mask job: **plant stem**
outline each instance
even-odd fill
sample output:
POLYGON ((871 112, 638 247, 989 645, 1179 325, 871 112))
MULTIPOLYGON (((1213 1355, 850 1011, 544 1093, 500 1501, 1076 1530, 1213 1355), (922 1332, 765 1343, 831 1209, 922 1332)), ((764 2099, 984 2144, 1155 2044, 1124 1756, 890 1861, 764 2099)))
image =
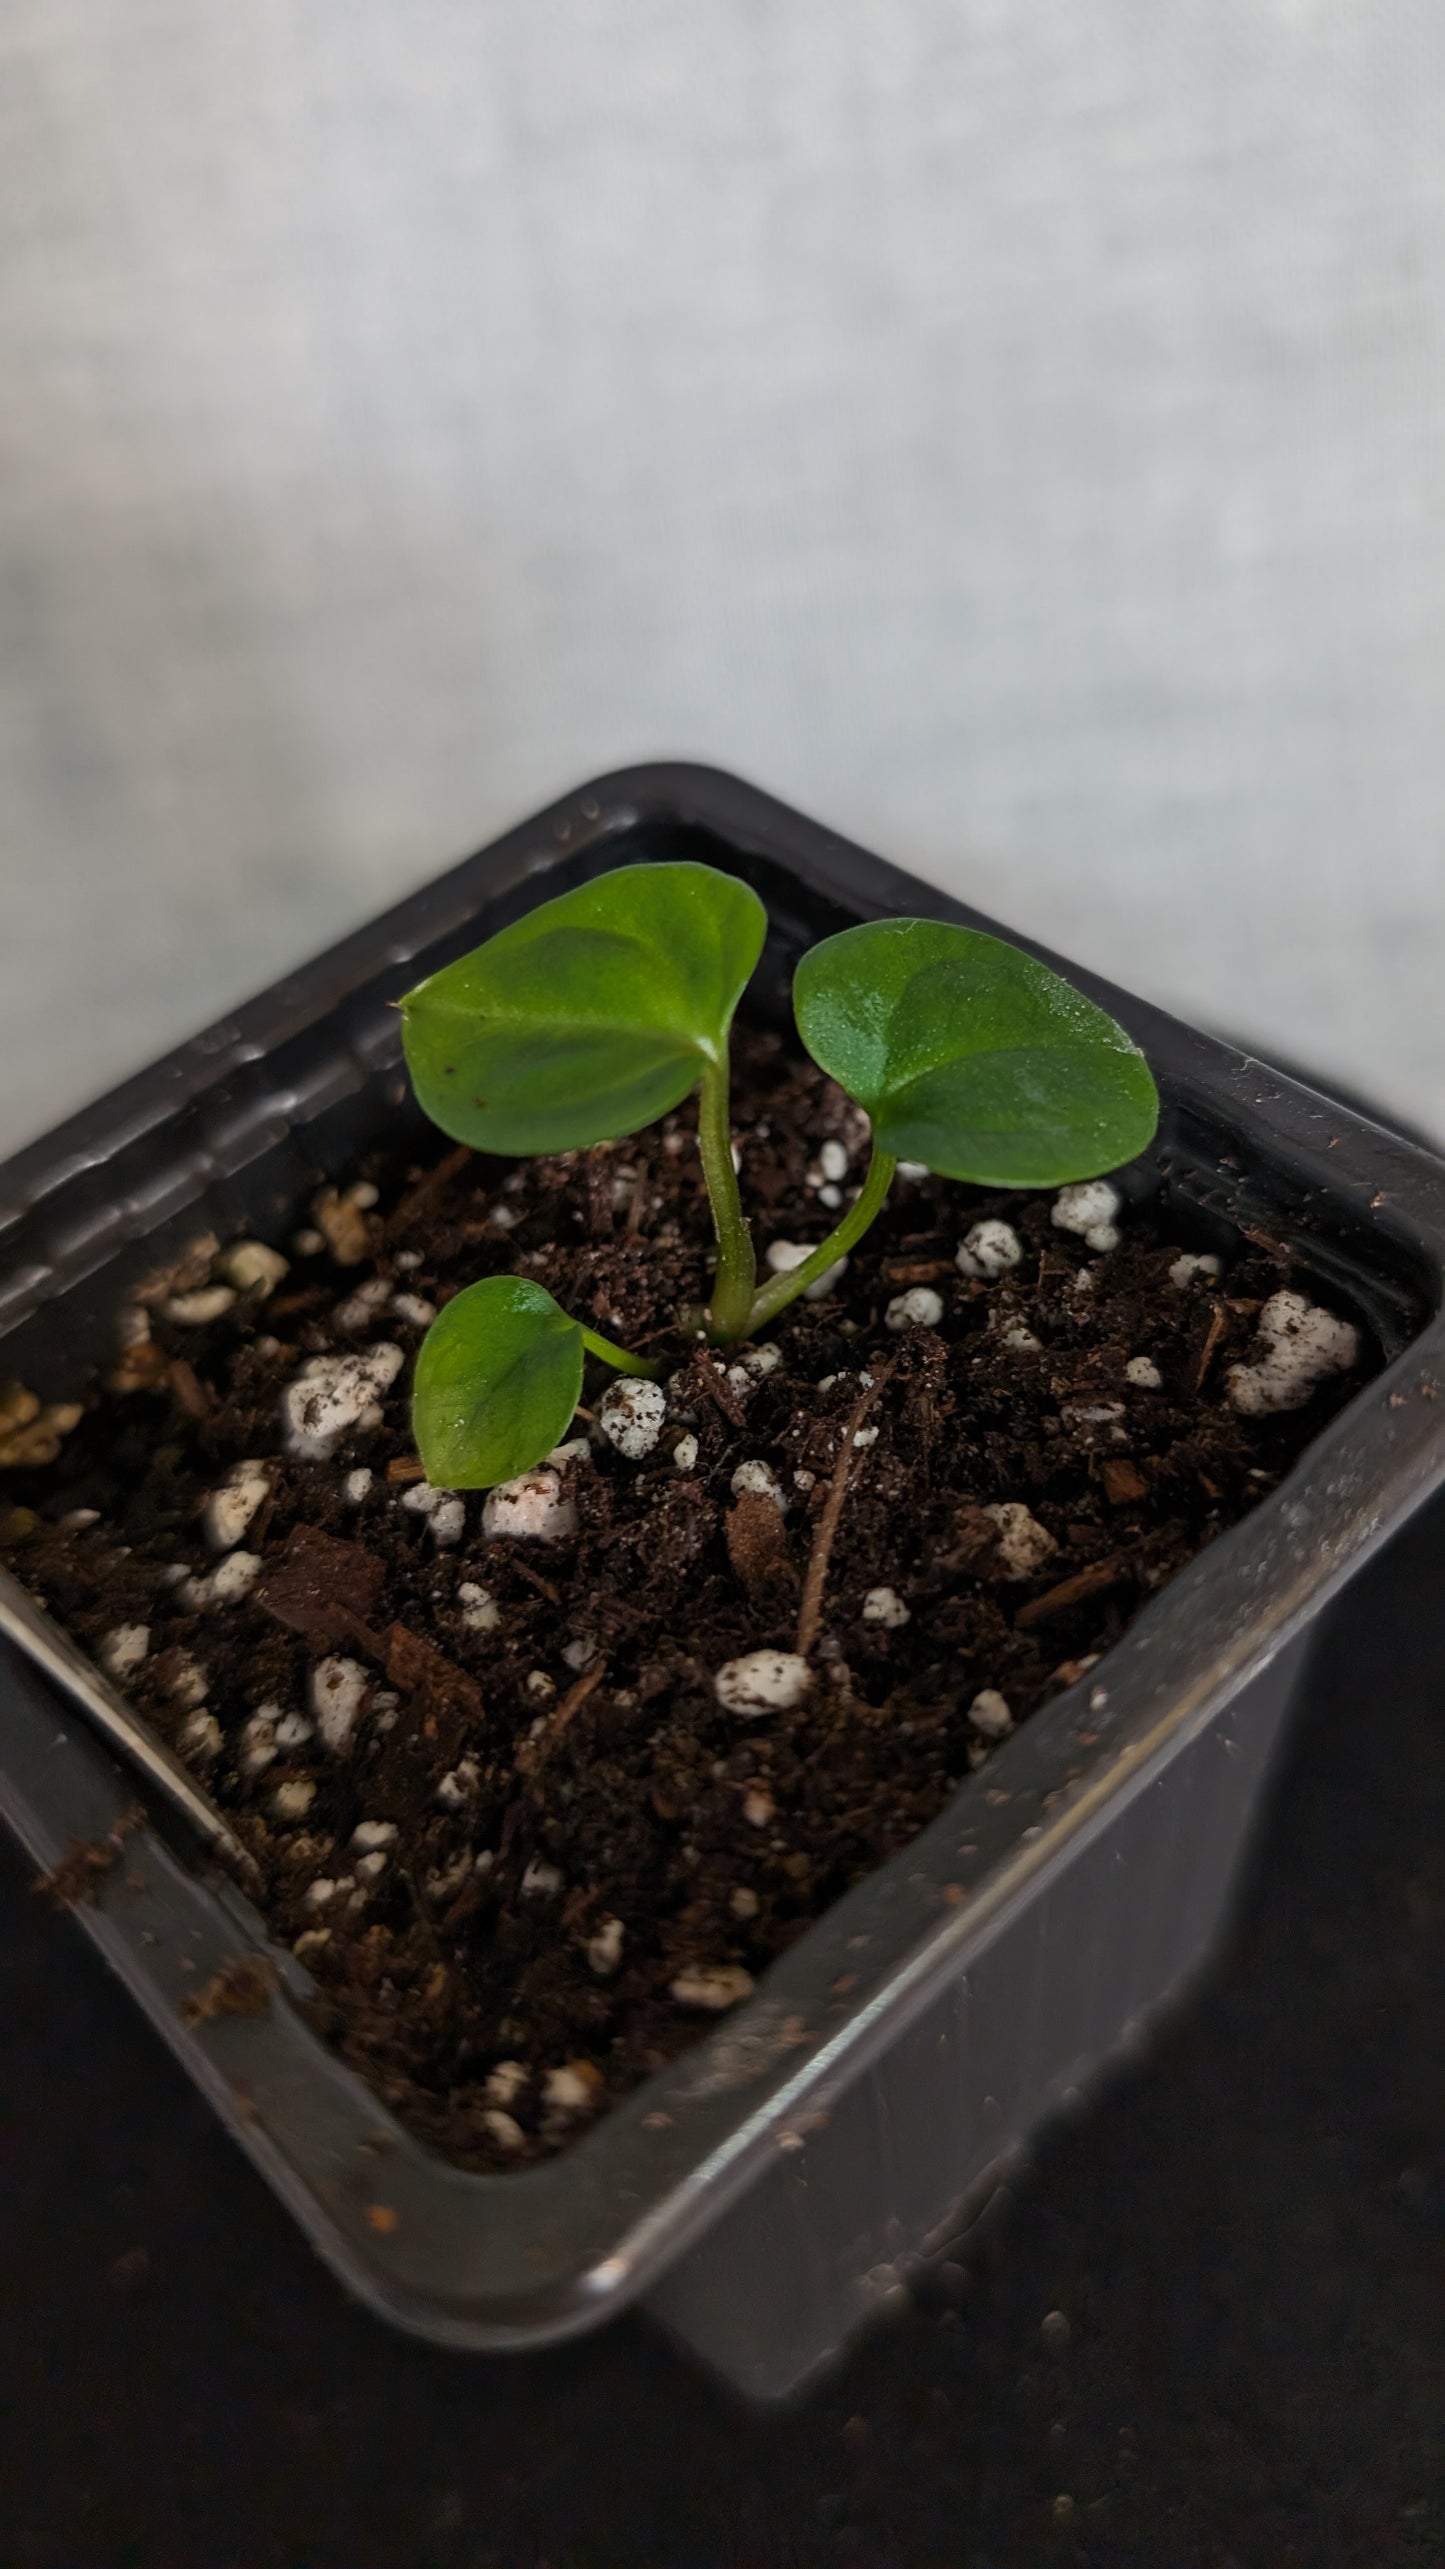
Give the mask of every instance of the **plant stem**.
POLYGON ((734 1334, 752 1336, 799 1296, 861 1238, 881 1210, 898 1163, 875 1145, 860 1194, 830 1235, 797 1267, 774 1276, 754 1297, 743 1328, 734 1334))
POLYGON ((662 1363, 636 1356, 578 1322, 585 1347, 617 1371, 632 1376, 657 1380, 663 1371, 662 1363))
POLYGON ((736 1340, 746 1334, 755 1291, 756 1269, 750 1229, 742 1208, 731 1150, 728 1065, 725 1059, 704 1071, 699 1090, 698 1141, 717 1243, 717 1256, 707 1313, 708 1334, 720 1341, 736 1340))

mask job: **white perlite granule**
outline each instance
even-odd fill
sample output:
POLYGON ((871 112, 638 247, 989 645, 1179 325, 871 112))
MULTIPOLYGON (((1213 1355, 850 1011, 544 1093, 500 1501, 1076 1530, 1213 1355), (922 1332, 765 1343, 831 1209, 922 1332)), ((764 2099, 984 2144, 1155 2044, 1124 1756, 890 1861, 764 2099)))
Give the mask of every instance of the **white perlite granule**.
POLYGON ((1066 1186, 1059 1191, 1051 1211, 1051 1220, 1054 1226, 1084 1238, 1087 1245, 1102 1253, 1118 1245, 1117 1219, 1124 1202, 1119 1192, 1107 1179, 1096 1179, 1066 1186))
POLYGON ((1022 1503, 1006 1502, 984 1507, 983 1512, 998 1527, 998 1554, 1005 1577, 1011 1580, 1021 1580, 1032 1576, 1057 1549, 1055 1540, 1022 1503))
POLYGON ((869 1589, 864 1598, 862 1608, 862 1620, 889 1629, 900 1628, 911 1620, 910 1610, 895 1588, 887 1585, 869 1589))
POLYGON ((223 1558, 207 1576, 186 1580, 178 1592, 183 1602, 199 1609, 238 1603, 251 1594, 264 1566, 260 1555, 237 1549, 223 1558))
POLYGON ((671 1995, 679 2005, 710 2012, 726 2012, 751 1994, 754 1985, 751 1974, 737 1965, 697 1965, 682 1970, 671 1983, 671 1995))
POLYGON ((290 1271, 289 1261, 277 1250, 258 1240, 243 1240, 234 1244, 219 1262, 221 1275, 240 1292, 256 1292, 258 1299, 266 1299, 290 1271))
POLYGON ((603 1396, 599 1414, 602 1431, 615 1450, 627 1461, 641 1462, 653 1451, 659 1440, 666 1416, 667 1398, 660 1383, 641 1378, 623 1377, 614 1381, 603 1396))
POLYGON ((176 1326, 199 1327, 208 1325, 224 1316, 235 1304, 237 1297, 234 1289, 225 1285, 207 1287, 173 1297, 161 1305, 162 1316, 176 1326))
POLYGON ((788 1500, 773 1468, 765 1460, 749 1458, 739 1463, 732 1474, 730 1486, 734 1497, 750 1494, 763 1497, 781 1513, 786 1512, 788 1500))
POLYGON ((223 1736, 218 1721, 209 1711, 199 1710, 190 1715, 179 1735, 179 1744, 183 1754, 193 1760, 208 1762, 219 1755, 223 1744, 223 1736))
POLYGON ((274 1707, 267 1706, 252 1715, 243 1726, 241 1737, 241 1762, 244 1773, 253 1778, 263 1772, 276 1758, 274 1707))
POLYGON ((1336 1373, 1348 1372, 1359 1362, 1360 1334, 1354 1325, 1292 1291, 1280 1291, 1268 1299, 1258 1314, 1259 1353, 1250 1364, 1230 1367, 1226 1384, 1233 1407, 1244 1416, 1292 1410, 1302 1407, 1325 1380, 1336 1373))
POLYGON ((241 1601, 248 1595, 259 1577, 262 1566, 260 1556, 239 1549, 227 1555, 209 1572, 188 1573, 174 1583, 177 1601, 190 1611, 196 1612, 241 1601))
POLYGON ((373 1278, 358 1286, 350 1296, 335 1306, 332 1316, 333 1326, 345 1334, 358 1334, 367 1328, 378 1313, 389 1301, 393 1289, 385 1278, 373 1278))
POLYGON ((476 1792, 480 1782, 480 1770, 475 1760, 469 1757, 461 1759, 456 1767, 443 1775, 436 1789, 436 1798, 444 1807, 454 1810, 462 1809, 476 1792))
POLYGON ((1183 1289, 1196 1280, 1217 1278, 1222 1272, 1222 1261, 1211 1253, 1182 1252, 1172 1262, 1168 1271, 1169 1282, 1177 1288, 1183 1289))
POLYGON ((558 1470, 540 1467, 494 1487, 487 1495, 483 1510, 483 1534, 490 1539, 500 1536, 554 1542, 567 1539, 576 1529, 576 1503, 565 1493, 558 1470))
POLYGON ((781 1350, 773 1343, 764 1343, 757 1346, 744 1349, 738 1359, 738 1367, 750 1376, 765 1377, 778 1368, 782 1361, 781 1350))
POLYGON ((202 1517, 207 1542, 217 1551, 227 1551, 239 1543, 270 1492, 269 1472, 264 1462, 247 1460, 233 1464, 222 1483, 208 1497, 202 1517))
POLYGON ((121 1683, 139 1668, 148 1655, 150 1640, 149 1627, 141 1625, 122 1625, 113 1629, 97 1645, 96 1656, 103 1670, 117 1683, 121 1683))
POLYGON ((459 1494, 422 1482, 414 1485, 403 1494, 401 1507, 426 1518, 433 1541, 438 1549, 452 1548, 461 1540, 465 1530, 465 1505, 459 1494))
POLYGON ((494 2065, 486 2079, 485 2092, 490 2103, 505 2108, 514 2104, 530 2082, 530 2074, 524 2064, 515 2060, 505 2060, 494 2065))
POLYGON ((597 1977, 610 1977, 620 1965, 625 1937, 624 1924, 619 1918, 610 1915, 603 1918, 587 1942, 586 1951, 589 1967, 597 1977))
MULTIPOLYGON (((778 1240, 770 1244, 766 1252, 766 1264, 773 1274, 792 1273, 813 1254, 813 1245, 778 1240)), ((849 1264, 845 1253, 804 1289, 803 1298, 811 1302, 826 1298, 832 1291, 849 1264)))
POLYGON ((714 1681, 716 1697, 724 1709, 747 1719, 794 1708, 810 1692, 814 1677, 806 1659, 798 1654, 767 1647, 732 1660, 718 1669, 714 1681))
POLYGON ((581 2068, 568 2064, 546 2071, 543 2083, 544 2102, 551 2113, 566 2117, 590 2110, 597 2102, 600 2083, 594 2075, 586 2076, 581 2068))
POLYGON ((458 1585, 457 1600, 464 1628, 475 1634, 489 1633, 499 1629, 502 1619, 500 1611, 490 1591, 476 1582, 464 1581, 458 1585))
POLYGON ((339 1756, 349 1744, 366 1696, 369 1680, 364 1666, 347 1656, 333 1655, 322 1658, 311 1672, 310 1699, 317 1732, 325 1748, 339 1756))
POLYGON ((204 1703, 209 1693, 209 1675, 190 1653, 178 1650, 174 1655, 169 1675, 166 1681, 168 1692, 175 1701, 186 1706, 198 1706, 204 1703))
POLYGON ((556 1897, 563 1887, 564 1878, 560 1868, 544 1859, 534 1857, 524 1870, 519 1887, 521 1897, 542 1900, 550 1900, 556 1897))
POLYGON ((407 1292, 397 1292, 392 1296, 391 1309, 395 1317, 408 1325, 422 1329, 428 1329, 437 1316, 437 1307, 425 1297, 407 1292))
POLYGON ((368 1183, 361 1183, 341 1192, 333 1188, 323 1189, 313 1201, 311 1209, 314 1222, 337 1263, 344 1266, 359 1265, 369 1253, 370 1235, 363 1217, 377 1202, 377 1190, 368 1183))
POLYGON ((1023 1256, 1022 1242, 1012 1226, 1000 1219, 990 1218, 976 1223, 968 1232, 957 1253, 955 1262, 960 1272, 972 1278, 993 1279, 1017 1267, 1023 1256))
POLYGON ((1007 1735, 1014 1727, 1011 1711, 1006 1699, 996 1688, 981 1689, 969 1707, 967 1717, 971 1726, 986 1738, 999 1739, 1007 1735))
POLYGON ((915 1286, 896 1296, 887 1304, 884 1314, 885 1325, 892 1331, 899 1333, 914 1327, 936 1328, 942 1319, 944 1307, 942 1298, 936 1290, 927 1286, 915 1286))
POLYGON ((312 1358, 280 1396, 287 1450, 303 1460, 326 1460, 343 1437, 353 1428, 381 1424, 381 1400, 405 1364, 404 1352, 392 1342, 382 1341, 362 1353, 312 1358))

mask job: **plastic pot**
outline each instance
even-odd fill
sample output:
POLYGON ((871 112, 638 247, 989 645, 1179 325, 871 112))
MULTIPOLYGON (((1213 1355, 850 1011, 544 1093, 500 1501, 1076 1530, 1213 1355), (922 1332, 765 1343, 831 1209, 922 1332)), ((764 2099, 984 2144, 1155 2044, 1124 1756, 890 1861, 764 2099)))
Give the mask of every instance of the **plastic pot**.
MULTIPOLYGON (((1220 1929, 1316 1621, 1341 1584, 1445 1476, 1444 1167, 1432 1156, 1084 973, 1073 974, 1147 1047, 1167 1103, 1152 1175, 1185 1237, 1206 1245, 1261 1224, 1366 1320, 1386 1360, 1273 1495, 1155 1597, 1092 1676, 1036 1713, 912 1845, 820 1919, 766 1974, 752 2000, 559 2157, 509 2177, 469 2174, 431 2155, 314 2036, 291 2001, 310 1986, 301 1965, 277 1950, 281 1991, 263 2015, 185 2024, 185 1999, 225 1962, 268 1950, 260 1917, 168 1818, 141 1826, 80 1920, 324 2257, 371 2307, 421 2335, 463 2348, 528 2348, 584 2330, 639 2299, 732 2383, 760 2399, 785 2395, 838 2349, 1049 2117, 1087 2086, 1199 1969, 1220 1929)), ((808 940, 860 918, 907 911, 992 924, 733 779, 702 768, 636 769, 591 785, 475 857, 0 1169, 0 1367, 55 1397, 106 1355, 125 1287, 200 1230, 285 1235, 317 1184, 383 1131, 417 1118, 400 1071, 396 996, 544 896, 629 858, 699 855, 754 882, 774 922, 752 1004, 782 1014, 792 962, 808 940)), ((0 1642, 0 1809, 39 1865, 114 1827, 137 1786, 28 1648, 0 1642)))

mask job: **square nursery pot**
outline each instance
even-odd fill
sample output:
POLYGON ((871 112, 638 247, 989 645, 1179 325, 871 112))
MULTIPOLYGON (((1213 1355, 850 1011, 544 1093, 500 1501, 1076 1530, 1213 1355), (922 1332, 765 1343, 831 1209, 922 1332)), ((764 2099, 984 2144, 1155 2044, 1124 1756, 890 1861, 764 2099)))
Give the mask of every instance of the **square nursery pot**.
MULTIPOLYGON (((560 2156, 508 2177, 468 2173, 429 2153, 322 2044, 292 2003, 311 1983, 287 1950, 274 1952, 281 1992, 263 2015, 185 2024, 186 1997, 226 1963, 269 1951, 259 1915, 159 1805, 79 1919, 335 2272, 374 2309, 423 2337, 462 2348, 528 2348, 572 2335, 639 2301, 734 2384, 758 2399, 789 2393, 898 2292, 911 2264, 955 2229, 1039 2126, 1085 2088, 1197 1971, 1219 1932, 1313 1632, 1331 1596, 1445 1476, 1444 1325, 1445 1167, 1422 1151, 1083 972, 1076 975, 1148 1050, 1166 1103, 1158 1145, 1127 1183, 1166 1198, 1180 1238, 1216 1247, 1261 1224, 1367 1323, 1385 1360, 1272 1495, 1153 1598, 1094 1674, 1035 1713, 915 1842, 821 1918, 768 1970, 751 2000, 560 2156)), ((688 766, 657 766, 597 782, 479 854, 0 1169, 0 1368, 59 1398, 105 1355, 125 1288, 200 1230, 275 1236, 368 1142, 418 1116, 401 1073, 397 995, 546 896, 628 859, 698 857, 746 877, 766 900, 773 927, 750 1005, 782 1016, 791 964, 808 941, 859 920, 901 912, 991 923, 727 776, 688 766)), ((38 1866, 113 1828, 138 1788, 85 1709, 89 1664, 0 1578, 0 1808, 38 1866)))

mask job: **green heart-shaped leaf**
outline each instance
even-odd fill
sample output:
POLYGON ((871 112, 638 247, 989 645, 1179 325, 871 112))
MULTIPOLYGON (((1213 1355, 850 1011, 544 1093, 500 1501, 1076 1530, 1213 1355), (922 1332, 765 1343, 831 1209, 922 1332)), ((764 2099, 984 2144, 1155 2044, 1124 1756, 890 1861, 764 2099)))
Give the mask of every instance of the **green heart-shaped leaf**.
POLYGON ((1056 1185, 1100 1174, 1136 1156, 1152 1138, 1158 1119, 1158 1093, 1144 1056, 1118 1024, 1059 976, 1006 942, 953 924, 893 918, 846 930, 809 950, 795 976, 794 1003, 799 1031, 813 1059, 869 1111, 878 1147, 958 1180, 993 1186, 1056 1185))
POLYGON ((558 1151, 631 1134, 679 1104, 708 1065, 724 1061, 732 1016, 762 949, 767 917, 757 896, 743 882, 702 864, 626 866, 543 905, 414 989, 402 1003, 405 1052, 418 1099, 429 1116, 451 1137, 491 1151, 515 1155, 558 1151))
POLYGON ((532 1468, 561 1440, 575 1412, 583 1377, 584 1334, 540 1284, 523 1278, 492 1276, 465 1289, 450 1301, 430 1328, 416 1362, 412 1417, 417 1446, 432 1486, 453 1489, 492 1487, 532 1468))

